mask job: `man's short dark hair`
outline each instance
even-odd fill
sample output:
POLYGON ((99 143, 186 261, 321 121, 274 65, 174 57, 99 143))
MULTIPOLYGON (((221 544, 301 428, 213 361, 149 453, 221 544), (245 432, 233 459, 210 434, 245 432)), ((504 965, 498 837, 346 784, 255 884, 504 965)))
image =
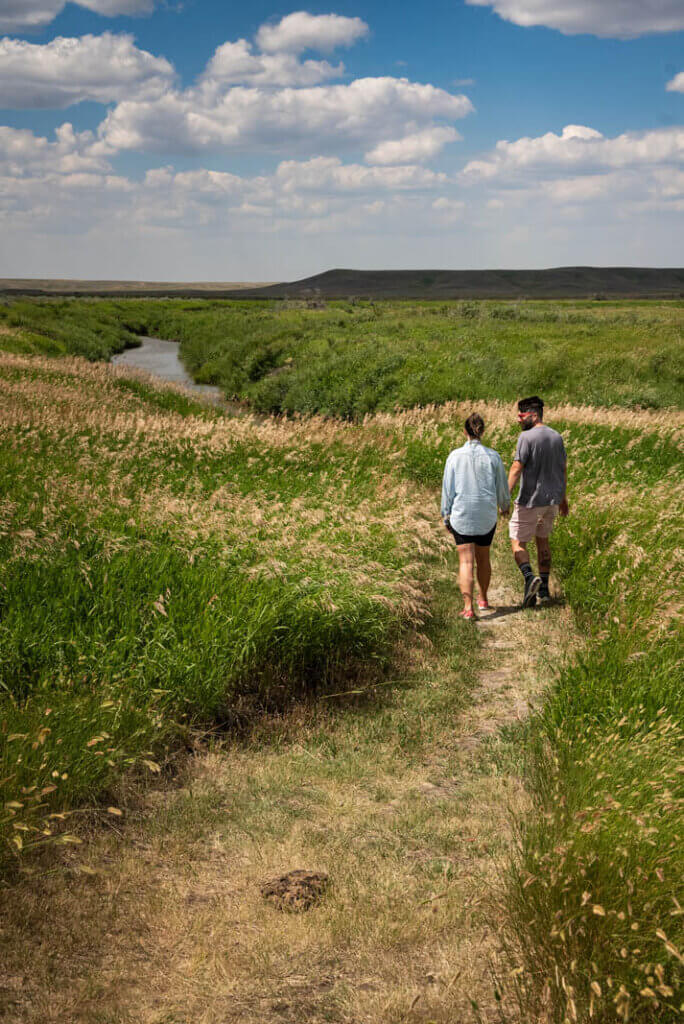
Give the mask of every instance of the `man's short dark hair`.
POLYGON ((543 417, 544 403, 540 397, 536 396, 532 396, 518 401, 518 411, 521 413, 536 412, 541 419, 543 417))

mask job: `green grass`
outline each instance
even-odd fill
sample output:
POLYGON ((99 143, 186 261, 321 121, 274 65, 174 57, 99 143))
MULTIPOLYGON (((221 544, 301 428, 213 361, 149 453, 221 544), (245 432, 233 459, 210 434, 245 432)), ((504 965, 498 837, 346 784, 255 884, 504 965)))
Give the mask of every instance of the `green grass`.
MULTIPOLYGON (((607 427, 592 422, 589 412, 585 422, 550 420, 564 435, 569 457, 570 518, 552 539, 554 566, 586 644, 558 671, 543 705, 517 740, 524 740, 524 765, 535 812, 520 824, 520 844, 508 874, 512 941, 522 952, 526 986, 522 1010, 525 1020, 546 1013, 551 1021, 674 1021, 680 1019, 684 917, 681 912, 684 847, 681 842, 683 782, 681 757, 684 746, 684 697, 682 665, 681 598, 684 529, 682 525, 681 441, 664 414, 659 427, 607 427)), ((453 438, 452 424, 426 413, 404 436, 402 471, 419 482, 436 481, 453 438)), ((517 431, 502 427, 488 431, 487 440, 509 461, 517 431)))
POLYGON ((383 454, 371 440, 328 425, 261 424, 224 418, 202 408, 188 412, 174 394, 143 387, 126 390, 103 369, 5 358, 0 368, 5 401, 0 419, 2 493, 0 607, 0 773, 5 812, 0 819, 0 841, 20 849, 50 839, 50 815, 101 795, 125 766, 161 753, 173 734, 195 721, 232 724, 247 714, 353 682, 361 671, 370 680, 386 668, 400 632, 426 615, 426 578, 436 544, 425 536, 423 499, 417 489, 387 493, 383 454))
POLYGON ((679 1019, 682 973, 674 948, 681 948, 684 931, 678 906, 684 869, 681 822, 684 692, 682 688, 682 639, 676 604, 681 585, 681 478, 672 439, 587 425, 565 427, 564 434, 573 457, 571 467, 573 518, 555 540, 554 552, 567 597, 588 640, 586 650, 562 671, 531 729, 528 768, 538 813, 523 829, 520 857, 511 876, 511 909, 537 997, 549 986, 554 1020, 577 1019, 646 1021, 679 1019))
POLYGON ((524 393, 543 391, 548 402, 655 408, 682 405, 682 302, 533 302, 330 302, 321 310, 300 308, 302 304, 259 301, 16 299, 0 304, 0 325, 20 332, 30 350, 48 352, 56 346, 91 359, 103 359, 146 334, 179 341, 183 360, 198 382, 220 385, 228 396, 245 400, 261 412, 318 413, 358 420, 370 412, 464 399, 513 399, 524 393))
MULTIPOLYGON (((157 750, 192 717, 232 721, 248 701, 274 702, 386 664, 402 626, 424 614, 430 546, 417 509, 431 516, 445 456, 454 444, 455 424, 435 411, 353 427, 296 420, 234 429, 228 439, 216 415, 172 394, 63 368, 61 361, 5 361, 2 376, 11 398, 3 407, 3 532, 0 538, 0 661, 4 691, 0 716, 7 739, 1 777, 15 803, 50 803, 46 810, 9 807, 2 834, 16 837, 16 824, 102 792, 122 767, 157 750)), ((554 540, 555 567, 587 644, 556 676, 543 706, 527 728, 525 765, 535 812, 521 825, 519 850, 509 874, 511 924, 524 955, 528 1016, 544 1008, 551 1021, 680 1020, 683 931, 681 826, 682 646, 678 600, 681 584, 681 443, 668 414, 601 426, 588 414, 553 424, 563 431, 569 455, 571 518, 554 540)), ((192 373, 265 411, 312 412, 358 420, 367 412, 459 398, 507 400, 538 391, 549 401, 657 409, 681 405, 681 303, 452 303, 330 303, 323 311, 245 302, 80 302, 15 302, 4 306, 2 346, 102 357, 142 332, 178 339, 192 373)), ((491 423, 486 439, 510 459, 516 429, 491 423)), ((417 740, 406 722, 407 750, 417 740)))

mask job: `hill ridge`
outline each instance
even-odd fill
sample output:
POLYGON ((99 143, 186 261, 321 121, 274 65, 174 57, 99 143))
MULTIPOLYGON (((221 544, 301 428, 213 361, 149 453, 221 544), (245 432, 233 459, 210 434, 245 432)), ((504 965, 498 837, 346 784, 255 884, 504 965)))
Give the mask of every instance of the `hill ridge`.
POLYGON ((450 299, 491 298, 670 297, 684 297, 684 268, 659 268, 568 266, 541 270, 443 270, 435 269, 383 270, 358 270, 337 267, 300 280, 241 291, 241 297, 286 298, 427 298, 450 299))
POLYGON ((684 298, 684 268, 604 267, 580 265, 541 269, 521 269, 450 270, 442 269, 364 270, 349 268, 333 268, 305 278, 282 283, 178 282, 122 281, 49 279, 0 279, 0 295, 56 296, 190 298, 357 299, 477 299, 684 298))

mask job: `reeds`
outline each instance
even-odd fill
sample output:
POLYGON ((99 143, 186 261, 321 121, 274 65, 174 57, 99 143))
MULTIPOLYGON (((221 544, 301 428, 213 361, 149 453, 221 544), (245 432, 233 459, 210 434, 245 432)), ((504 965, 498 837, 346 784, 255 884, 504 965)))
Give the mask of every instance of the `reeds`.
POLYGON ((528 987, 526 1012, 544 1012, 551 1021, 673 1021, 681 1019, 682 981, 684 844, 680 840, 684 805, 684 705, 681 623, 682 547, 681 511, 683 494, 678 450, 673 438, 661 430, 609 428, 590 422, 564 430, 570 456, 572 517, 554 538, 554 552, 566 593, 590 642, 581 656, 564 668, 532 726, 527 768, 538 814, 521 825, 519 854, 510 876, 509 905, 514 933, 528 987))
POLYGON ((2 504, 0 526, 0 675, 1 771, 4 814, 0 822, 2 842, 16 852, 54 837, 63 827, 56 815, 105 791, 122 768, 142 759, 152 765, 172 733, 194 720, 228 722, 250 702, 260 708, 284 703, 298 693, 314 693, 385 664, 401 629, 421 624, 427 612, 426 567, 445 541, 431 524, 423 495, 415 486, 388 475, 384 452, 360 430, 321 421, 266 422, 160 408, 158 396, 178 389, 156 389, 139 376, 137 390, 121 389, 122 375, 85 361, 0 355, 2 504))

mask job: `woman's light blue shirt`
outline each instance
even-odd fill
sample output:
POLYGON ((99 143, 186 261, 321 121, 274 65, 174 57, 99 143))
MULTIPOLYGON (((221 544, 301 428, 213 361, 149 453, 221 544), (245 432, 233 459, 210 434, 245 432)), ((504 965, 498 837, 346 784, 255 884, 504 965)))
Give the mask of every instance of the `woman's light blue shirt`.
POLYGON ((441 511, 444 521, 448 518, 454 531, 467 535, 484 535, 495 526, 497 519, 497 507, 506 512, 510 506, 510 496, 505 469, 500 455, 495 451, 486 447, 479 440, 468 440, 463 446, 451 452, 446 461, 443 479, 441 511))

